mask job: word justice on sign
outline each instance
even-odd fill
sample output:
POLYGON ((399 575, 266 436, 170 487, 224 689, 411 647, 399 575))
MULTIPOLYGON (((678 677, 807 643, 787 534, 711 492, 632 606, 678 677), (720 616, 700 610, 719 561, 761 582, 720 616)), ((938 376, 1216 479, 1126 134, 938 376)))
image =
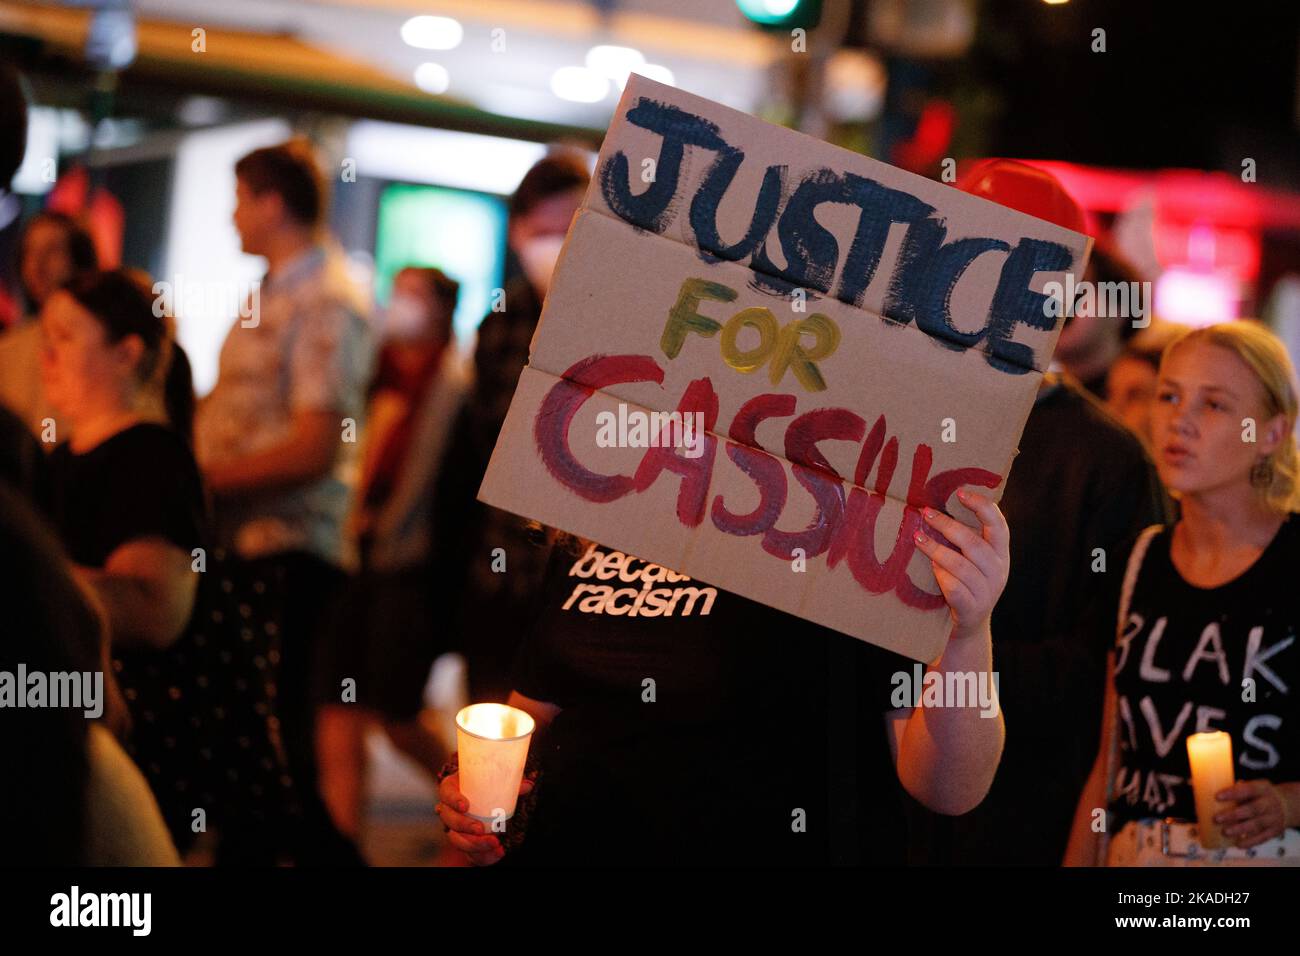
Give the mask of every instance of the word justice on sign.
POLYGON ((744 150, 728 142, 715 123, 675 105, 642 98, 625 113, 628 122, 661 137, 652 182, 643 192, 633 194, 629 157, 622 149, 608 156, 598 170, 599 192, 609 210, 635 228, 662 235, 680 212, 684 157, 688 148, 712 152, 714 160, 696 186, 685 211, 690 240, 704 261, 744 261, 755 273, 754 288, 775 296, 787 296, 798 288, 828 295, 859 308, 880 264, 892 227, 903 226, 905 233, 890 276, 882 312, 884 320, 903 325, 915 322, 919 330, 957 352, 980 346, 990 366, 1013 376, 1034 370, 1033 348, 1012 340, 1018 324, 1049 333, 1059 320, 1045 305, 1048 296, 1029 287, 1035 273, 1067 271, 1076 258, 1068 246, 1050 240, 1022 237, 1014 244, 994 237, 970 236, 949 240, 946 220, 921 198, 855 173, 822 166, 806 171, 797 183, 791 184, 787 165, 767 165, 745 234, 728 245, 718 227, 719 210, 746 158, 744 150), (980 329, 962 330, 954 325, 950 302, 954 287, 976 260, 988 253, 1004 256, 980 329), (842 263, 838 238, 817 220, 816 209, 829 202, 858 209, 856 228, 842 263), (774 233, 786 265, 772 259, 768 245, 774 233))

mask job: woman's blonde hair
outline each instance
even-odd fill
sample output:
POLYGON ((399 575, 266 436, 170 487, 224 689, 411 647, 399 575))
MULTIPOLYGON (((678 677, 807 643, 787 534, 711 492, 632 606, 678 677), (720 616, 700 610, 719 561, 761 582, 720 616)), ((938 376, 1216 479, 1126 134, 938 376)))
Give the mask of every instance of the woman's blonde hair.
POLYGON ((1162 365, 1176 348, 1197 343, 1219 346, 1238 356, 1252 371, 1263 389, 1268 419, 1280 414, 1285 417, 1285 434, 1278 448, 1259 462, 1252 474, 1252 483, 1267 505, 1280 513, 1300 511, 1300 464, 1295 435, 1300 387, 1297 383, 1296 372, 1283 342, 1265 326, 1253 320, 1241 320, 1216 324, 1188 331, 1171 342, 1163 352, 1162 365))

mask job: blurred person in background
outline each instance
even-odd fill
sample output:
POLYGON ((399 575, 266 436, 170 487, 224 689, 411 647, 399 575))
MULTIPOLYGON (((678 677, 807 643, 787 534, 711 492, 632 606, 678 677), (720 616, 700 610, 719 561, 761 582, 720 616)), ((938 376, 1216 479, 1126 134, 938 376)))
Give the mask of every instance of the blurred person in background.
POLYGON ((1092 284, 1093 294, 1090 307, 1085 301, 1076 306, 1066 319, 1053 356, 1090 394, 1104 401, 1107 397, 1107 376, 1110 366, 1120 357, 1125 345, 1140 329, 1133 324, 1134 319, 1149 319, 1152 304, 1138 273, 1117 251, 1098 242, 1093 248, 1084 276, 1084 280, 1092 284), (1125 298, 1111 299, 1108 283, 1122 283, 1127 291, 1125 298), (1130 314, 1120 315, 1107 314, 1112 302, 1120 305, 1127 303, 1130 314), (1139 302, 1145 316, 1136 315, 1139 302), (1135 302, 1134 294, 1142 297, 1135 302))
POLYGON ((200 577, 192 567, 192 550, 204 544, 205 505, 199 473, 189 447, 168 422, 193 415, 192 392, 160 420, 155 411, 172 367, 172 338, 165 320, 154 315, 149 290, 121 270, 85 275, 49 297, 40 317, 46 344, 41 365, 47 393, 64 426, 65 438, 50 455, 50 515, 81 580, 93 590, 104 611, 117 672, 123 674, 134 719, 134 754, 150 777, 176 839, 193 835, 186 824, 198 790, 192 770, 183 770, 154 734, 158 730, 175 735, 173 747, 184 761, 196 759, 184 721, 167 721, 151 710, 151 699, 167 699, 166 685, 143 697, 133 685, 148 669, 155 685, 178 682, 176 675, 159 672, 159 653, 175 644, 190 622, 200 577))
MULTIPOLYGON (((43 421, 53 417, 53 410, 45 395, 40 374, 41 334, 36 317, 52 294, 74 279, 96 271, 98 263, 94 243, 89 233, 71 217, 61 212, 45 211, 38 214, 26 223, 19 244, 19 279, 29 317, 0 336, 0 403, 6 406, 39 436, 44 430, 43 421)), ((59 439, 56 420, 55 441, 59 439)))
MULTIPOLYGON (((21 420, 0 407, 0 553, 7 557, 6 572, 0 576, 0 604, 5 608, 6 626, 0 645, 0 670, 14 673, 19 664, 44 673, 95 672, 102 674, 99 720, 87 720, 84 709, 27 708, 7 710, 0 726, 0 766, 5 766, 10 783, 0 789, 0 865, 45 866, 88 865, 174 865, 180 861, 150 789, 119 743, 128 721, 124 700, 109 666, 107 633, 93 595, 75 579, 56 541, 32 507, 32 492, 46 492, 45 457, 21 420)), ((15 71, 0 63, 0 187, 7 188, 22 158, 26 140, 26 103, 15 71)))
POLYGON ((47 210, 34 215, 25 225, 19 248, 19 274, 22 291, 30 316, 37 314, 48 298, 75 277, 96 270, 98 259, 93 239, 87 230, 68 214, 59 211, 47 210))
POLYGON ((579 154, 557 153, 542 159, 527 172, 510 201, 508 243, 523 272, 505 284, 504 311, 489 313, 480 324, 474 359, 474 387, 456 423, 437 491, 436 516, 438 553, 447 559, 436 561, 434 585, 447 625, 466 657, 471 697, 473 701, 504 701, 511 690, 510 667, 544 571, 545 553, 522 519, 477 502, 476 495, 520 377, 560 249, 589 182, 588 166, 579 154))
MULTIPOLYGON (((1108 630, 1104 622, 1113 622, 1118 611, 1107 585, 1123 568, 1114 566, 1124 542, 1163 515, 1157 473, 1138 440, 1068 373, 1044 374, 1000 502, 1011 532, 1011 571, 1007 586, 993 613, 994 659, 1000 678, 999 695, 1011 731, 989 794, 980 806, 960 818, 939 816, 910 802, 911 862, 926 865, 1057 865, 1066 843, 1077 795, 1092 760, 1101 709, 1108 630)), ((1085 230, 1084 213, 1053 176, 1021 163, 995 159, 975 165, 957 184, 960 189, 1075 231, 1085 230)), ((1115 319, 1095 319, 1114 330, 1115 319)))
POLYGON ((287 836, 272 833, 271 821, 288 824, 291 795, 283 757, 275 745, 267 683, 270 664, 264 651, 262 598, 210 549, 209 521, 203 487, 188 439, 195 404, 189 365, 172 336, 172 320, 155 314, 149 277, 129 269, 85 275, 49 298, 40 318, 48 345, 42 365, 48 392, 67 429, 67 439, 50 454, 50 514, 79 575, 103 604, 111 643, 112 672, 121 685, 133 720, 127 746, 155 793, 176 846, 186 852, 195 841, 194 810, 201 807, 225 857, 239 855, 269 862, 287 836))
POLYGON ((1112 364, 1108 372, 1106 390, 1106 406, 1141 440, 1148 451, 1152 452, 1151 413, 1155 398, 1160 360, 1165 347, 1186 330, 1183 326, 1157 320, 1130 339, 1122 352, 1112 364))
POLYGON ((326 206, 325 184, 311 146, 296 140, 251 152, 236 163, 236 206, 233 218, 244 252, 266 258, 268 268, 250 318, 235 320, 221 349, 217 384, 199 407, 194 442, 214 503, 218 542, 251 563, 273 591, 281 622, 279 704, 285 748, 316 836, 304 838, 303 849, 324 862, 359 863, 356 848, 336 831, 316 790, 315 715, 310 684, 318 646, 335 597, 345 582, 344 521, 349 508, 357 435, 372 360, 365 297, 351 281, 342 255, 322 232, 326 206))
MULTIPOLYGON (((46 487, 44 451, 25 420, 6 406, 4 397, 0 397, 0 481, 7 481, 29 501, 40 505, 46 487)), ((0 191, 7 191, 25 153, 27 128, 26 100, 17 75, 7 64, 0 64, 0 191)), ((0 359, 0 389, 19 360, 12 356, 0 359)), ((0 333, 0 355, 4 354, 8 333, 0 333)))
POLYGON ((1120 559, 1123 616, 1112 619, 1105 719, 1092 770, 1080 794, 1065 862, 1069 865, 1300 865, 1300 712, 1294 692, 1300 681, 1300 650, 1294 638, 1300 626, 1300 597, 1293 583, 1300 558, 1300 464, 1294 435, 1299 387, 1283 342, 1257 322, 1240 320, 1189 331, 1170 345, 1162 358, 1151 427, 1161 479, 1180 502, 1180 519, 1151 527, 1131 541, 1120 559), (1214 818, 1231 845, 1216 851, 1200 846, 1187 745, 1189 734, 1220 729, 1230 734, 1235 783, 1214 794, 1221 805, 1214 818), (1106 809, 1108 842, 1094 827, 1096 809, 1106 809), (1243 421, 1255 423, 1248 439, 1243 421))
POLYGON ((19 418, 4 407, 0 405, 0 479, 8 482, 33 504, 43 509, 46 505, 48 490, 47 464, 42 445, 19 418))
POLYGON ((86 717, 87 708, 33 707, 5 710, 0 725, 0 762, 6 769, 6 785, 0 788, 0 866, 168 866, 180 861, 150 789, 110 728, 121 721, 121 701, 103 656, 106 632, 92 597, 78 584, 51 534, 26 501, 6 482, 0 479, 0 552, 11 559, 0 579, 0 602, 5 607, 6 627, 0 646, 0 670, 13 674, 21 663, 32 673, 102 673, 101 720, 86 717))
POLYGON ((424 686, 447 633, 429 591, 428 564, 433 554, 432 489, 468 386, 467 373, 454 342, 453 323, 460 285, 435 268, 406 267, 396 274, 383 322, 375 374, 369 386, 361 474, 348 532, 356 541, 360 565, 327 646, 327 662, 320 670, 321 709, 318 735, 322 793, 338 827, 354 840, 360 833, 366 778, 365 730, 377 721, 395 745, 434 777, 446 759, 445 747, 421 718, 424 686), (356 703, 340 704, 336 690, 347 676, 357 679, 356 703))
MULTIPOLYGON (((165 321, 153 314, 151 296, 121 270, 84 276, 50 297, 40 316, 45 343, 41 367, 47 393, 65 426, 65 438, 51 455, 52 505, 55 522, 75 562, 90 570, 85 574, 104 603, 115 642, 164 647, 179 637, 192 609, 197 578, 190 568, 190 548, 200 546, 204 507, 203 490, 191 451, 167 421, 150 420, 171 368, 172 337, 165 321)), ((168 411, 168 419, 187 419, 193 412, 193 395, 168 411)))

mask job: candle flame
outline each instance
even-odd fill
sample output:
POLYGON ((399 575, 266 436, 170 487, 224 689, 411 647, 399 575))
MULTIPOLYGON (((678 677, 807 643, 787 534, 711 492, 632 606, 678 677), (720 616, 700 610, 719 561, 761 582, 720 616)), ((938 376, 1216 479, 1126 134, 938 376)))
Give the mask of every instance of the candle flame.
POLYGON ((516 708, 497 703, 483 703, 471 705, 461 710, 457 716, 457 722, 462 729, 478 737, 495 740, 507 740, 533 733, 534 721, 528 714, 516 708))

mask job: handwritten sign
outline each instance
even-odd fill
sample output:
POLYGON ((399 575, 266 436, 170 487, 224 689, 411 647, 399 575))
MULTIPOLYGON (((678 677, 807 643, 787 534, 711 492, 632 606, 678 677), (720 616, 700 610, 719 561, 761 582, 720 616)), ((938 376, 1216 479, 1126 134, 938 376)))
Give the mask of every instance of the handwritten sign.
MULTIPOLYGON (((631 77, 604 142, 593 183, 570 229, 525 369, 479 494, 480 499, 915 658, 934 660, 946 639, 950 617, 928 563, 911 540, 927 504, 978 526, 953 495, 963 485, 977 486, 998 497, 1060 327, 1043 285, 1081 272, 1091 245, 1086 237, 638 76, 631 77)), ((645 602, 630 601, 608 613, 639 613, 645 602)))

